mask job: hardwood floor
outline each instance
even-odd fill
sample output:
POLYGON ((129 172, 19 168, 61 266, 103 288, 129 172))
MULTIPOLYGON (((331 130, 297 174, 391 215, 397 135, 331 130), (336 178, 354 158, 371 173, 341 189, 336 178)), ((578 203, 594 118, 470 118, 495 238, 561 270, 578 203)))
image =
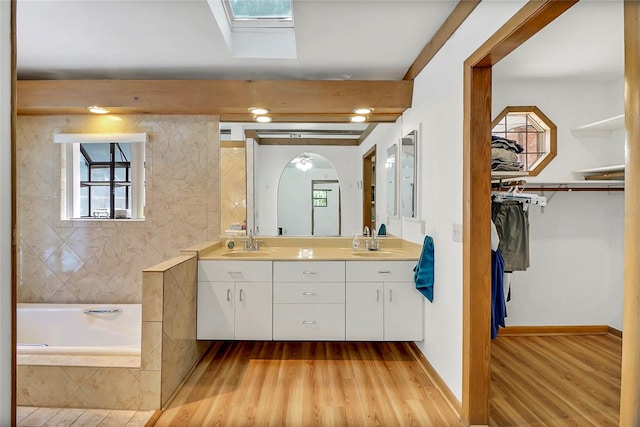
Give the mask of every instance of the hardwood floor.
POLYGON ((620 398, 621 352, 622 339, 609 334, 605 335, 532 336, 500 336, 492 341, 490 408, 490 426, 618 426, 620 398))
MULTIPOLYGON (((155 425, 160 426, 371 426, 461 426, 456 412, 433 383, 407 343, 291 342, 219 342, 214 345, 155 425)), ((511 336, 499 337, 492 341, 490 425, 496 427, 521 426, 535 427, 552 426, 617 426, 619 414, 621 339, 610 335, 511 336)))
POLYGON ((332 426, 460 426, 458 416, 415 357, 407 343, 303 342, 239 342, 217 342, 207 354, 167 409, 156 422, 155 426, 332 426))

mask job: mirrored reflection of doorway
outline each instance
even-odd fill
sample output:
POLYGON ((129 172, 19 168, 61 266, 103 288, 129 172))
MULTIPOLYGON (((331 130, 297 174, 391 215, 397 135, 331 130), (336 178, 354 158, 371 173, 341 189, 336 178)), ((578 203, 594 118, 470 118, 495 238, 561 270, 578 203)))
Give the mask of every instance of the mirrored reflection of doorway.
POLYGON ((338 236, 341 234, 340 225, 341 214, 340 197, 340 188, 337 180, 314 180, 312 183, 312 214, 311 218, 312 226, 312 235, 317 236, 338 236))
POLYGON ((322 156, 315 153, 305 152, 292 159, 284 168, 281 174, 278 186, 277 207, 278 234, 293 236, 335 236, 340 235, 341 226, 340 197, 340 190, 337 172, 329 160, 322 156), (314 197, 313 189, 316 182, 325 185, 317 188, 318 197, 314 197), (318 226, 314 225, 314 221, 319 221, 318 226), (328 187, 327 183, 335 183, 328 187))
POLYGON ((363 157, 363 176, 362 180, 363 200, 363 229, 365 225, 371 230, 375 229, 376 225, 376 213, 375 209, 376 197, 375 187, 376 179, 376 146, 374 145, 363 157))

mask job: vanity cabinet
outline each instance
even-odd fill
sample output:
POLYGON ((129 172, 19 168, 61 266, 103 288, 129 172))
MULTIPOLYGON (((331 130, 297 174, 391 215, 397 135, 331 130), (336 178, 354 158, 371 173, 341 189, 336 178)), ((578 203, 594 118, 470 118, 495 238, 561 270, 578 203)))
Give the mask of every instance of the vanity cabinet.
POLYGON ((198 266, 197 339, 210 340, 218 339, 223 340, 233 339, 240 340, 272 340, 272 261, 232 261, 200 260, 198 266))
POLYGON ((346 261, 346 340, 389 341, 423 341, 424 297, 414 288, 413 275, 414 261, 391 261, 369 262, 346 261))
POLYGON ((318 261, 302 262, 294 261, 292 262, 274 262, 273 267, 273 340, 345 340, 345 261, 318 261))

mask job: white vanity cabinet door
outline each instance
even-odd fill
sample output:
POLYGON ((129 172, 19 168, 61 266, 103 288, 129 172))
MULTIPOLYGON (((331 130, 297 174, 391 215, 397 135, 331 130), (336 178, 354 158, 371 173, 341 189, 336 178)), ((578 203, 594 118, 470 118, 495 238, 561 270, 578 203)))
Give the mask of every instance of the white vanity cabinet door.
POLYGON ((240 340, 272 340, 272 287, 271 282, 239 282, 235 284, 235 339, 240 340))
POLYGON ((420 341, 424 339, 424 298, 415 288, 413 280, 413 267, 417 265, 415 261, 347 261, 346 269, 346 340, 420 341))
POLYGON ((385 338, 383 334, 384 328, 384 319, 383 315, 384 303, 383 282, 346 282, 346 340, 351 341, 381 341, 385 338))
POLYGON ((197 313, 197 339, 207 340, 214 339, 219 339, 223 340, 234 339, 234 282, 202 282, 198 281, 198 288, 197 313))
POLYGON ((387 341, 422 341, 424 338, 423 334, 424 326, 424 297, 416 290, 413 282, 384 282, 384 339, 387 341))
POLYGON ((233 261, 201 260, 198 264, 197 338, 205 340, 272 340, 272 261, 233 261))

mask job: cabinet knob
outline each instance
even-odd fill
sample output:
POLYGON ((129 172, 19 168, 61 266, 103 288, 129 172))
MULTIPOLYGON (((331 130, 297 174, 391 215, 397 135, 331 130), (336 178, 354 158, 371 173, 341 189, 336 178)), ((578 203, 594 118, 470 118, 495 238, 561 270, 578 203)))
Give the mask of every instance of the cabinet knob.
POLYGON ((378 270, 378 273, 381 274, 391 274, 391 271, 389 270, 378 270))
POLYGON ((304 271, 303 274, 306 275, 313 275, 318 274, 314 271, 304 271))
POLYGON ((309 324, 313 324, 313 325, 317 324, 317 321, 313 320, 304 320, 303 319, 302 324, 308 325, 309 324))
POLYGON ((305 296, 314 296, 318 294, 315 292, 303 292, 302 294, 305 296))

